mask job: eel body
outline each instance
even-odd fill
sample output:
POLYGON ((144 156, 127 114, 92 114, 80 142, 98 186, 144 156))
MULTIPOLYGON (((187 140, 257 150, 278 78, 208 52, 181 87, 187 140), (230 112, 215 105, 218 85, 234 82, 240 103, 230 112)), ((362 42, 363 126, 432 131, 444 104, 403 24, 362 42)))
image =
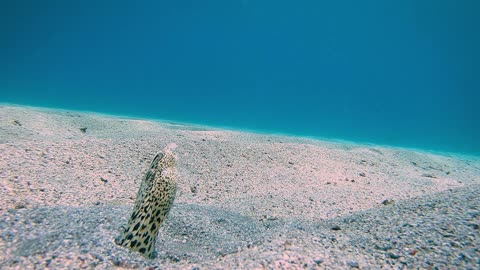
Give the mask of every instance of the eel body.
POLYGON ((160 225, 165 221, 175 198, 177 183, 176 157, 172 150, 177 146, 174 144, 169 144, 164 150, 156 155, 142 180, 140 188, 137 195, 133 212, 127 225, 121 235, 115 239, 115 243, 129 249, 140 253, 147 258, 154 258, 155 244, 160 225))

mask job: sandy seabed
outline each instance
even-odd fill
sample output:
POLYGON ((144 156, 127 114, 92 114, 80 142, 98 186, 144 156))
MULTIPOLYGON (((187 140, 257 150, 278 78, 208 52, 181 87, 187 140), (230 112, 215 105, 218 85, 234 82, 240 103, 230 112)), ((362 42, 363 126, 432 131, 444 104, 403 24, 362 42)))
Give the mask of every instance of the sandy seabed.
POLYGON ((21 106, 0 105, 0 269, 113 269, 117 268, 174 269, 428 269, 480 269, 480 161, 478 157, 447 154, 436 154, 408 149, 232 131, 208 127, 21 106), (179 174, 177 196, 167 221, 161 228, 156 245, 156 259, 149 260, 116 245, 113 240, 127 222, 143 175, 154 156, 169 143, 175 143, 179 174))

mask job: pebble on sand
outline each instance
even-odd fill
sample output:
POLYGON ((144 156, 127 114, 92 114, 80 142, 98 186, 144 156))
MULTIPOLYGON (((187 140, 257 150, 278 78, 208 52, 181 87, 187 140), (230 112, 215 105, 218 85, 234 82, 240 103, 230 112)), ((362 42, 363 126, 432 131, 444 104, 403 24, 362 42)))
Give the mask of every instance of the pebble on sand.
POLYGON ((354 261, 348 261, 348 265, 353 268, 359 268, 359 266, 358 262, 354 261))
POLYGON ((395 201, 391 199, 386 199, 382 201, 382 204, 385 205, 390 205, 395 203, 395 201))
POLYGON ((387 253, 387 254, 389 258, 396 259, 400 258, 400 256, 394 253, 390 252, 387 253))
POLYGON ((331 228, 331 229, 335 231, 337 231, 341 230, 340 226, 336 225, 331 228))

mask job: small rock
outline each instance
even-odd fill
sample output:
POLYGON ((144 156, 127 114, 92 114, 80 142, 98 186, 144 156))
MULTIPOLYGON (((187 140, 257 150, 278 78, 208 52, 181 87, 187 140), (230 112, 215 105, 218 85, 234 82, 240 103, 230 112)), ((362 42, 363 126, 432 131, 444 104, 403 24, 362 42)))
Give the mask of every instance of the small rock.
POLYGON ((395 203, 395 201, 390 199, 386 199, 382 201, 382 204, 385 205, 390 205, 395 203))
POLYGON ((409 255, 413 256, 417 254, 418 252, 419 251, 415 249, 411 249, 409 252, 409 255))
POLYGON ((168 258, 173 262, 179 262, 180 260, 177 256, 173 255, 169 255, 168 258))
POLYGON ((350 267, 355 268, 359 268, 359 266, 358 262, 354 261, 348 261, 347 263, 350 267))
POLYGON ((190 188, 191 192, 195 194, 197 191, 197 187, 195 186, 191 186, 190 188))
POLYGON ((113 265, 116 266, 123 266, 124 261, 118 258, 113 258, 112 261, 113 265))
POLYGON ((351 181, 352 183, 355 182, 355 179, 352 179, 351 181))
POLYGON ((463 250, 463 246, 457 242, 455 241, 451 241, 450 240, 449 245, 453 247, 462 248, 463 250))
POLYGON ((478 230, 479 229, 479 225, 477 224, 471 223, 473 224, 470 224, 468 225, 474 229, 478 230))
POLYGON ((82 133, 86 133, 87 129, 86 127, 81 127, 83 128, 79 128, 79 129, 82 133))
POLYGON ((315 260, 314 258, 314 263, 318 265, 324 262, 324 259, 322 258, 316 258, 315 260))
POLYGON ((473 260, 471 256, 470 258, 470 256, 466 254, 461 252, 460 254, 459 252, 458 259, 460 260, 467 261, 471 261, 473 260))
POLYGON ((102 177, 100 177, 100 179, 102 182, 107 183, 108 181, 108 180, 102 177))
POLYGON ((362 172, 363 173, 358 174, 361 175, 359 176, 366 177, 366 174, 362 172))
POLYGON ((391 249, 393 248, 392 246, 388 244, 383 246, 375 244, 374 248, 380 250, 386 251, 391 249))
POLYGON ((337 225, 336 225, 331 228, 331 229, 335 231, 338 231, 342 229, 337 225))
POLYGON ((390 252, 387 253, 387 254, 389 258, 396 259, 400 258, 400 256, 394 253, 390 252))
POLYGON ((327 185, 330 185, 332 183, 330 182, 326 182, 327 185))
POLYGON ((26 205, 24 203, 20 202, 20 203, 15 204, 14 208, 17 210, 18 209, 22 209, 26 208, 26 205))

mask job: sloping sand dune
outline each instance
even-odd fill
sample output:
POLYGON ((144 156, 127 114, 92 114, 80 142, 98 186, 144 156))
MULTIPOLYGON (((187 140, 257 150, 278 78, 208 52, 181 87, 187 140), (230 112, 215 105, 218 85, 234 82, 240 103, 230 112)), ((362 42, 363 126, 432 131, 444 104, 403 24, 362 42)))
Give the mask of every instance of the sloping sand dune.
POLYGON ((229 131, 205 127, 36 108, 0 105, 0 268, 89 268, 108 269, 118 267, 128 268, 237 269, 261 269, 304 268, 309 269, 376 268, 480 268, 480 256, 480 160, 476 157, 429 153, 405 149, 229 131), (177 144, 179 180, 175 204, 167 221, 160 231, 156 259, 148 260, 114 244, 113 240, 127 221, 143 174, 156 153, 172 142, 177 144))

